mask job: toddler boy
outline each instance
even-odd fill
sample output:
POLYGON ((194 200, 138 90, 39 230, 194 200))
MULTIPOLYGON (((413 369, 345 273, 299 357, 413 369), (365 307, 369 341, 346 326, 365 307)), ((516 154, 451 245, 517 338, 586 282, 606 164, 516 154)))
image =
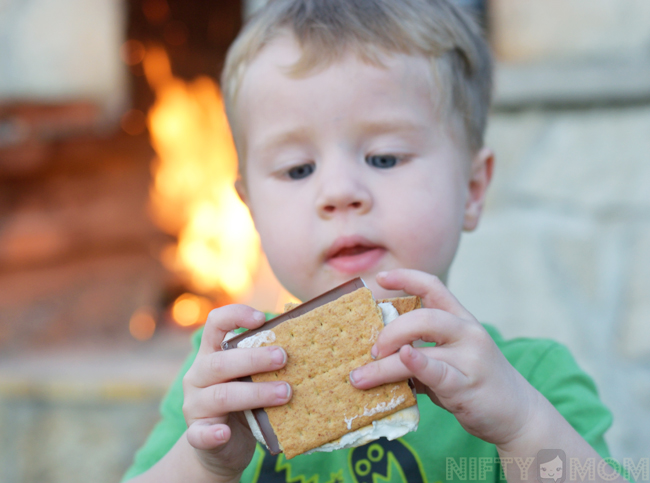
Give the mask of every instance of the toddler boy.
POLYGON ((383 439, 359 448, 298 456, 290 461, 272 456, 256 444, 241 412, 247 409, 285 404, 291 399, 291 388, 285 382, 241 383, 236 378, 283 367, 287 356, 279 346, 221 352, 220 344, 227 332, 239 327, 256 328, 265 321, 264 313, 237 304, 213 310, 203 330, 195 336, 195 350, 161 406, 162 418, 125 478, 140 475, 132 481, 374 481, 378 478, 400 481, 533 479, 536 474, 533 459, 541 449, 555 448, 580 461, 608 456, 603 436, 612 419, 600 402, 593 384, 562 346, 547 340, 503 340, 494 328, 479 324, 444 286, 462 231, 476 228, 492 173, 493 154, 482 145, 491 89, 491 65, 488 50, 473 20, 445 0, 273 0, 248 23, 230 50, 222 82, 229 117, 240 160, 238 191, 250 210, 267 256, 280 282, 299 299, 308 300, 356 276, 362 276, 378 299, 408 294, 421 296, 424 308, 401 316, 383 330, 372 351, 375 361, 350 373, 352 385, 364 389, 410 377, 416 378, 421 416, 419 431, 390 442, 383 439), (418 339, 435 345, 412 347, 418 339))

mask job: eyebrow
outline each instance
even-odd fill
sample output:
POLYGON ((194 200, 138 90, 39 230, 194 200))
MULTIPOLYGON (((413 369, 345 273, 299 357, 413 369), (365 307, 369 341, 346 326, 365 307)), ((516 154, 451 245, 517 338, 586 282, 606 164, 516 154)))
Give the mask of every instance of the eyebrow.
POLYGON ((289 144, 297 144, 305 141, 308 137, 308 130, 303 127, 293 130, 282 131, 276 134, 274 133, 268 136, 258 143, 257 148, 258 148, 265 152, 269 152, 281 146, 289 144))
POLYGON ((386 120, 361 122, 357 128, 359 133, 364 134, 369 134, 373 135, 395 133, 420 134, 424 132, 428 132, 424 125, 404 119, 388 119, 386 120))
MULTIPOLYGON (((424 126, 406 119, 397 118, 378 121, 361 121, 354 129, 361 134, 382 134, 394 132, 421 132, 425 131, 424 126)), ((305 142, 309 137, 309 130, 303 127, 296 128, 271 134, 258 143, 256 148, 265 153, 270 153, 282 146, 289 144, 299 144, 305 142)))
POLYGON ((369 121, 360 123, 361 128, 365 131, 370 132, 378 132, 414 130, 420 130, 423 126, 405 119, 390 119, 383 121, 369 121))

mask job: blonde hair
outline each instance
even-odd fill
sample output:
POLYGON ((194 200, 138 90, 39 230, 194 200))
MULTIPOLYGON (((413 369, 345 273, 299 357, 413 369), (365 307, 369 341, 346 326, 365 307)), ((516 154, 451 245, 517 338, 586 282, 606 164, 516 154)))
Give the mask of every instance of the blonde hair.
POLYGON ((221 82, 226 109, 231 125, 235 130, 234 113, 237 94, 247 67, 264 46, 276 37, 287 32, 292 33, 301 47, 302 55, 288 73, 293 76, 306 75, 314 70, 327 66, 352 50, 360 59, 381 66, 381 54, 396 53, 422 56, 429 59, 434 77, 442 94, 438 100, 443 113, 448 116, 454 114, 463 127, 467 145, 472 152, 482 148, 491 95, 492 79, 492 65, 489 50, 478 25, 467 12, 453 5, 447 0, 269 0, 266 6, 256 12, 240 33, 228 52, 221 82))

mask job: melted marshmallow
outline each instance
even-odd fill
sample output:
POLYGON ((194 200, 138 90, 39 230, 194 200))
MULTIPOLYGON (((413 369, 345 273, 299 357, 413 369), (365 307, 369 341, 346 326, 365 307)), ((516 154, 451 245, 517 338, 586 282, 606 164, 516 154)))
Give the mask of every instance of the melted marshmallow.
POLYGON ((403 436, 409 432, 417 430, 419 421, 419 411, 417 405, 401 410, 386 417, 372 422, 373 423, 346 434, 337 440, 325 444, 306 453, 309 454, 315 452, 329 452, 340 449, 344 449, 363 445, 367 443, 383 437, 392 440, 403 436))
POLYGON ((403 395, 398 398, 394 398, 389 402, 381 402, 375 407, 371 409, 364 407, 364 411, 363 414, 354 416, 352 418, 348 418, 344 416, 344 420, 346 423, 348 429, 351 429, 352 424, 353 420, 359 417, 364 416, 372 416, 377 413, 390 411, 400 405, 406 399, 403 395))
POLYGON ((262 344, 274 342, 276 340, 276 336, 274 332, 270 330, 265 330, 251 336, 240 341, 237 346, 241 348, 252 348, 261 347, 262 344))

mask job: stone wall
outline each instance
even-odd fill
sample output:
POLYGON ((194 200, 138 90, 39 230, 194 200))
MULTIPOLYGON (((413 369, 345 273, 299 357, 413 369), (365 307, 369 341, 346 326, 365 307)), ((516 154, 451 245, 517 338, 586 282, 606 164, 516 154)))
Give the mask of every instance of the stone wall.
POLYGON ((496 152, 495 176, 481 226, 463 239, 450 280, 450 288, 480 320, 496 324, 507 336, 551 337, 567 345, 583 368, 595 378, 602 398, 616 417, 607 438, 614 457, 635 460, 650 455, 650 224, 650 3, 636 0, 494 0, 491 5, 491 23, 494 48, 499 59, 496 99, 486 141, 496 152))
POLYGON ((120 58, 119 49, 122 44, 125 24, 124 7, 122 2, 109 0, 36 0, 28 2, 17 0, 5 0, 0 6, 0 101, 23 100, 49 102, 77 101, 81 99, 94 102, 102 107, 106 117, 113 119, 120 115, 128 102, 128 84, 124 65, 120 58))
POLYGON ((168 330, 145 342, 90 344, 28 351, 9 357, 0 352, 0 481, 4 483, 116 483, 132 463, 135 452, 144 442, 159 417, 158 405, 191 348, 188 331, 168 330))

